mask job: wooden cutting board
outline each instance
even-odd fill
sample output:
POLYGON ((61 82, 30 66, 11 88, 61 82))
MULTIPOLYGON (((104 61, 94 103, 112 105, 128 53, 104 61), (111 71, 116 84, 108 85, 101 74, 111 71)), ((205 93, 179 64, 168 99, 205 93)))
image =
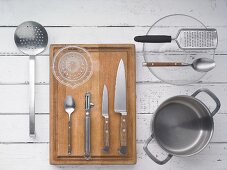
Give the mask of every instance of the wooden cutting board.
POLYGON ((63 85, 57 81, 53 74, 52 65, 54 57, 57 51, 67 45, 59 44, 53 44, 50 48, 50 163, 53 164, 136 164, 136 91, 135 52, 135 46, 132 44, 85 44, 76 45, 86 49, 91 54, 93 62, 93 75, 86 83, 74 89, 63 85), (120 114, 114 112, 114 99, 116 75, 118 66, 120 59, 123 59, 125 65, 127 81, 127 110, 128 114, 127 119, 127 138, 128 152, 125 156, 121 156, 118 151, 120 144, 120 114), (84 160, 84 150, 85 106, 85 92, 91 92, 91 102, 95 105, 91 110, 91 160, 84 160), (109 94, 109 118, 110 140, 110 148, 109 153, 103 153, 102 149, 104 145, 103 138, 103 131, 104 119, 102 116, 102 93, 104 82, 107 86, 109 94), (76 108, 71 117, 72 123, 72 154, 68 155, 67 149, 68 141, 68 115, 64 110, 64 101, 67 95, 72 95, 76 103, 76 108))

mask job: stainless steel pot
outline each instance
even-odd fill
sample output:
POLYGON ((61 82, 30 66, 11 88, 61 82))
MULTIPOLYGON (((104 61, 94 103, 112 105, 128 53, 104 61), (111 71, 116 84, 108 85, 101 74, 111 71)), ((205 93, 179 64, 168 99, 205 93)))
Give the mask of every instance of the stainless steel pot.
POLYGON ((194 93, 190 96, 182 95, 173 97, 168 99, 161 104, 156 111, 151 125, 151 131, 153 132, 146 142, 143 148, 144 150, 151 159, 158 164, 162 165, 169 161, 173 155, 182 157, 189 156, 196 154, 201 151, 206 147, 210 140, 212 136, 214 127, 213 121, 213 117, 218 111, 221 105, 219 100, 210 90, 206 89, 199 89, 194 93), (167 159, 163 160, 158 160, 148 149, 148 144, 155 138, 160 147, 168 153, 167 159), (201 92, 205 92, 214 100, 216 104, 216 108, 211 112, 203 102, 194 97, 201 92))

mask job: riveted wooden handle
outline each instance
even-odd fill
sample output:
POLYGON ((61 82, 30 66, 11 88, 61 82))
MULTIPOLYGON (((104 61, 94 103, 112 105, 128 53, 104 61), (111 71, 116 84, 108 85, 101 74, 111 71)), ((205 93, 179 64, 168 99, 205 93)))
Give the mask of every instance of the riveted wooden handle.
POLYGON ((109 150, 109 118, 105 118, 104 121, 104 145, 103 150, 104 152, 108 152, 109 150))
POLYGON ((177 66, 183 66, 183 64, 178 62, 145 62, 144 61, 143 66, 150 67, 162 67, 177 66))
POLYGON ((120 134, 120 148, 119 150, 120 154, 125 155, 127 152, 127 115, 122 115, 121 118, 120 134))

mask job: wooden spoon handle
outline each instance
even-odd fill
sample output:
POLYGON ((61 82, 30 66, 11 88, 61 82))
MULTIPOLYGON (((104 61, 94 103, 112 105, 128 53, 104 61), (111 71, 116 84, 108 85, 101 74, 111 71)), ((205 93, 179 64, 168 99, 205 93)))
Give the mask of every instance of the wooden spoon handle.
POLYGON ((177 66, 184 66, 184 64, 179 62, 145 62, 144 61, 143 66, 152 67, 162 67, 177 66))

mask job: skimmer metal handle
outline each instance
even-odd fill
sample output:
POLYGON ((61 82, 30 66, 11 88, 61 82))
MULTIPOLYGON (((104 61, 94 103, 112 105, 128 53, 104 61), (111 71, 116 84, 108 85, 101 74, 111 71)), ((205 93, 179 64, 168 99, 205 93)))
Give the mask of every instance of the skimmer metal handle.
POLYGON ((29 133, 30 137, 35 137, 35 56, 30 56, 29 59, 29 133))

